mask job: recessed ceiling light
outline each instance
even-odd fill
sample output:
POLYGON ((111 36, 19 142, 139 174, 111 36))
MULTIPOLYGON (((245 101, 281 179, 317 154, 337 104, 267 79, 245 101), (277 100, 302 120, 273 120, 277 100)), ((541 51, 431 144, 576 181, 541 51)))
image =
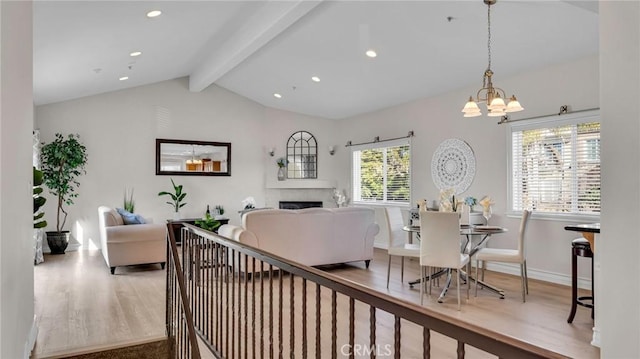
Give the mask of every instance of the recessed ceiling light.
POLYGON ((366 51, 366 56, 370 57, 371 58, 375 58, 377 55, 376 51, 370 49, 366 51))
POLYGON ((312 76, 314 77, 311 77, 312 81, 316 82, 320 82, 320 78, 316 76, 312 76))
POLYGON ((141 55, 143 53, 139 51, 133 51, 135 52, 131 52, 130 55, 132 57, 136 57, 141 55))
POLYGON ((278 93, 274 93, 273 96, 279 99, 282 98, 282 95, 278 93))
POLYGON ((147 13, 146 16, 150 18, 154 18, 161 15, 162 13, 162 11, 158 10, 152 10, 147 13))
POLYGON ((124 77, 120 77, 119 80, 122 81, 128 80, 130 78, 127 76, 122 76, 124 77))

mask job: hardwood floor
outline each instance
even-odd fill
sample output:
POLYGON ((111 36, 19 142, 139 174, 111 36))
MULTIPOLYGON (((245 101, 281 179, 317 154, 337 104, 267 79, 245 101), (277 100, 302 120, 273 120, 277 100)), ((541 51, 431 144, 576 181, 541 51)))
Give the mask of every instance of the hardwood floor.
MULTIPOLYGON (((45 255, 45 262, 35 267, 35 303, 39 324, 39 333, 33 358, 64 357, 66 353, 79 353, 104 348, 111 348, 156 340, 164 336, 165 272, 155 265, 118 268, 115 276, 111 276, 99 251, 80 251, 55 256, 45 255)), ((590 345, 593 324, 589 310, 580 307, 572 324, 565 323, 570 307, 570 288, 530 279, 530 291, 525 304, 521 301, 519 277, 487 272, 486 281, 506 290, 505 300, 485 290, 479 290, 477 299, 473 297, 473 285, 470 301, 464 301, 460 313, 456 309, 455 292, 451 292, 443 304, 437 303, 436 287, 433 295, 425 298, 425 305, 449 315, 507 334, 575 358, 599 358, 599 349, 590 345)), ((418 261, 405 261, 405 283, 400 283, 400 259, 395 257, 392 263, 390 289, 386 290, 387 251, 377 249, 369 270, 364 270, 364 262, 325 269, 331 273, 412 302, 419 303, 419 286, 411 289, 406 282, 419 276, 418 261)), ((473 351, 467 351, 468 357, 474 357, 473 351)))
POLYGON ((45 261, 34 268, 35 313, 37 317, 39 330, 33 358, 65 357, 69 353, 79 354, 83 352, 102 350, 155 341, 165 336, 165 272, 157 264, 140 266, 118 267, 115 275, 111 275, 100 251, 77 251, 59 255, 45 255, 45 261))
MULTIPOLYGON (((455 290, 449 291, 444 303, 436 303, 440 288, 434 288, 432 297, 425 297, 424 305, 446 314, 520 339, 574 358, 600 358, 600 349, 591 345, 593 321, 590 310, 580 307, 572 325, 566 322, 570 310, 571 296, 570 287, 529 279, 529 294, 526 298, 526 303, 522 303, 520 277, 487 271, 485 279, 488 283, 505 290, 505 299, 501 299, 496 295, 486 290, 478 289, 478 296, 474 298, 474 287, 472 283, 469 302, 463 301, 461 312, 457 311, 455 290)), ((400 283, 400 257, 392 259, 390 287, 386 290, 387 251, 377 250, 369 271, 355 271, 345 267, 334 269, 331 273, 415 303, 420 303, 419 285, 412 289, 406 282, 419 277, 419 260, 405 260, 405 283, 400 283)), ((578 295, 587 295, 586 291, 581 291, 578 295)), ((461 294, 465 293, 461 283, 461 294)))

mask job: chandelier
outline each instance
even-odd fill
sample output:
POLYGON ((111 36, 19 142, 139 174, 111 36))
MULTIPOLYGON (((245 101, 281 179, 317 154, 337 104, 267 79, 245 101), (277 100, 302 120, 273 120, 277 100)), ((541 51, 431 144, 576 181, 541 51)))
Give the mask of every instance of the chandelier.
POLYGON ((195 158, 195 150, 193 145, 192 148, 192 157, 186 161, 186 170, 189 171, 197 171, 202 169, 202 160, 195 158))
POLYGON ((482 115, 477 103, 482 102, 486 103, 488 111, 488 116, 493 117, 503 116, 509 112, 515 112, 524 110, 514 95, 510 97, 507 104, 505 104, 505 92, 501 89, 493 85, 492 80, 493 72, 491 69, 491 28, 490 13, 491 5, 495 4, 497 0, 483 0, 488 7, 487 13, 488 21, 488 39, 487 43, 488 53, 488 65, 483 76, 483 87, 478 91, 475 100, 471 95, 462 110, 464 117, 474 117, 482 115))

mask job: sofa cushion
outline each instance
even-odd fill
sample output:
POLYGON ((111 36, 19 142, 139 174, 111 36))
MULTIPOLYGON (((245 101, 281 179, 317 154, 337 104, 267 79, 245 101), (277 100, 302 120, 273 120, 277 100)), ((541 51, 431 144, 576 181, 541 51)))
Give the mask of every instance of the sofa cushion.
POLYGON ((120 208, 116 208, 116 210, 121 216, 125 225, 136 224, 145 224, 146 222, 144 218, 140 215, 129 212, 124 209, 120 208))

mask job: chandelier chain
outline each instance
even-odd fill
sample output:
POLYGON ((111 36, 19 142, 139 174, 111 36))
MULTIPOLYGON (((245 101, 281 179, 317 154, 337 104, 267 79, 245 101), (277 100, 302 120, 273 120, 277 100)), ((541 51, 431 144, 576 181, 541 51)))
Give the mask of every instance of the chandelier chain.
POLYGON ((483 88, 487 88, 487 81, 491 82, 490 81, 490 77, 489 80, 487 74, 490 74, 491 70, 491 31, 490 12, 491 4, 489 3, 485 0, 485 3, 487 3, 487 19, 488 17, 487 26, 487 31, 488 35, 487 39, 488 59, 488 66, 483 75, 482 84, 483 82, 483 88))
POLYGON ((491 6, 490 4, 486 7, 488 8, 487 12, 488 20, 487 22, 488 26, 488 38, 487 42, 488 54, 488 70, 492 69, 491 68, 491 23, 490 18, 491 20, 490 13, 491 6))

